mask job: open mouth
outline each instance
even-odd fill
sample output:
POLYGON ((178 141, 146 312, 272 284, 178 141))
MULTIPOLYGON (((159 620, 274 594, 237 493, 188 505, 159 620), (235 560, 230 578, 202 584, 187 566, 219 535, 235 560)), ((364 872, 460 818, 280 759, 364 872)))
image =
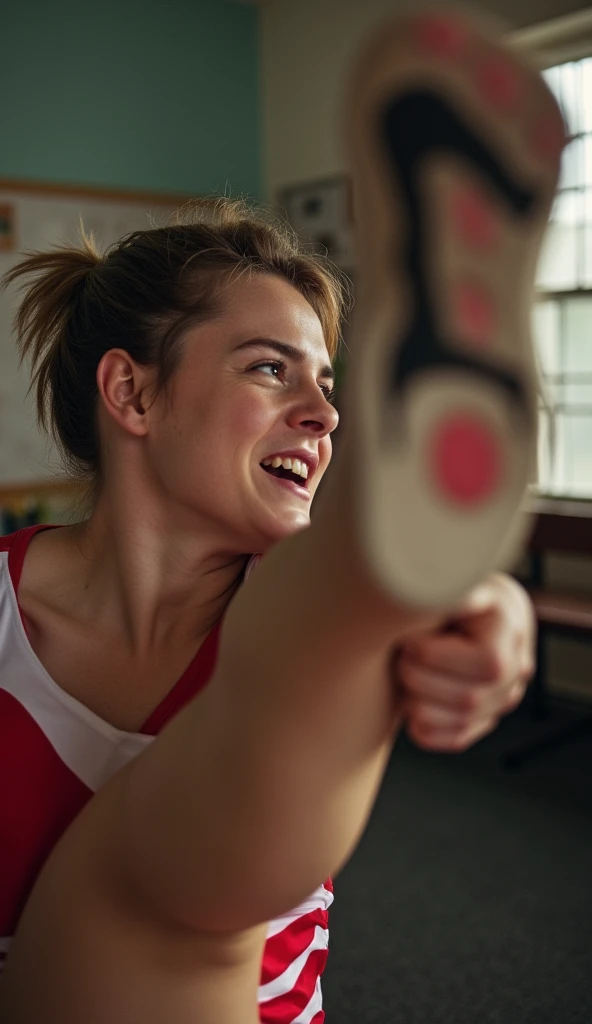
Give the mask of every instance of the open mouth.
POLYGON ((277 478, 289 481, 297 485, 302 488, 307 489, 307 482, 301 475, 294 472, 281 466, 275 468, 270 465, 266 465, 260 464, 264 471, 277 478))

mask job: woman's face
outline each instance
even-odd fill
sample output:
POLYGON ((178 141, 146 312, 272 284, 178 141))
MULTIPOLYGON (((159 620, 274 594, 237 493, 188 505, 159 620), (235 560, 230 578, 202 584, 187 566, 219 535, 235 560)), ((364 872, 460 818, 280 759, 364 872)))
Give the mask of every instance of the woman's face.
POLYGON ((283 278, 255 273, 238 279, 228 289, 220 316, 186 333, 182 358, 167 393, 159 396, 151 409, 148 443, 151 447, 151 461, 160 487, 187 518, 187 522, 214 531, 224 549, 234 552, 263 552, 274 542, 309 525, 311 501, 331 458, 330 433, 337 427, 338 415, 328 399, 334 382, 320 321, 306 299, 283 278))

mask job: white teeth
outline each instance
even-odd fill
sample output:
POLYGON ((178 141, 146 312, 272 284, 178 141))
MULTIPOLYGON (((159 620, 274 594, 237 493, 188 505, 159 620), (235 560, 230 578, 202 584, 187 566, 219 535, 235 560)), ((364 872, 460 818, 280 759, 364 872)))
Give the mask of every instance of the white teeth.
POLYGON ((275 469, 282 467, 283 468, 290 471, 295 474, 301 476, 305 481, 308 477, 309 473, 309 469, 307 464, 299 459, 283 458, 276 456, 273 459, 269 458, 262 461, 262 466, 270 466, 275 469))

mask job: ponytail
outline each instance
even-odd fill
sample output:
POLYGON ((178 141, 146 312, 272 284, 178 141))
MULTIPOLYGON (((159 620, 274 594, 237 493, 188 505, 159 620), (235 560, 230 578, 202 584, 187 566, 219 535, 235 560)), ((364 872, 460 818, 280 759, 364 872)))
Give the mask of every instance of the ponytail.
POLYGON ((4 287, 17 281, 25 295, 13 321, 21 363, 26 359, 30 361, 32 377, 30 390, 35 389, 38 421, 45 431, 51 432, 68 464, 74 455, 80 469, 80 462, 94 465, 96 446, 89 437, 83 442, 84 432, 79 432, 72 452, 72 437, 64 422, 65 395, 77 396, 80 391, 80 367, 71 346, 71 321, 91 273, 102 262, 92 238, 81 229, 81 247, 57 246, 46 252, 31 252, 18 264, 6 273, 2 283, 4 287))

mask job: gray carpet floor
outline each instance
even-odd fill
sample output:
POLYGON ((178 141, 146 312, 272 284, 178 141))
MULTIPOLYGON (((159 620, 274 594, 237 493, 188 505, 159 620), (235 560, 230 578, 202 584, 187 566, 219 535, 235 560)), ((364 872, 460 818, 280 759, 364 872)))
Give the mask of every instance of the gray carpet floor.
POLYGON ((461 756, 429 755, 403 740, 398 741, 367 831, 351 861, 335 881, 336 900, 331 912, 331 951, 324 984, 327 1024, 592 1024, 592 734, 533 761, 516 773, 502 768, 499 758, 515 745, 538 736, 582 713, 580 709, 558 705, 546 723, 534 723, 527 708, 520 709, 491 736, 461 756))

